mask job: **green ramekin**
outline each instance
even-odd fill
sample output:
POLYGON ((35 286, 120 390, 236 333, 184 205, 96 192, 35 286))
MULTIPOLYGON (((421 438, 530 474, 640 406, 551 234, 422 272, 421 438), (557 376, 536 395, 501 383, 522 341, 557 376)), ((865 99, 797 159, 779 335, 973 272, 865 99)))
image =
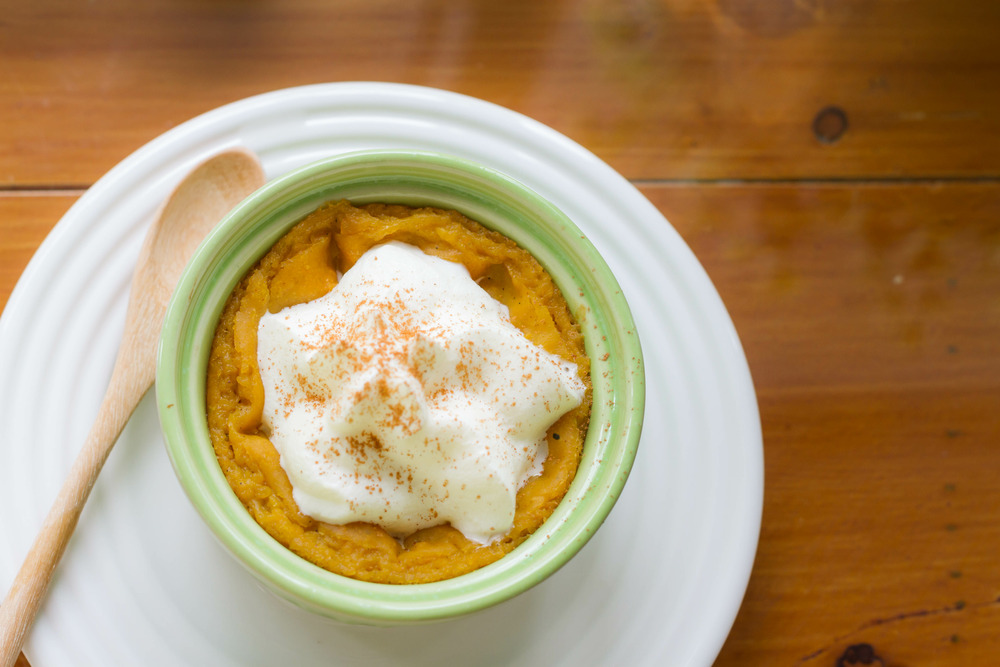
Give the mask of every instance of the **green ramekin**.
POLYGON ((565 215, 529 188, 494 170, 453 156, 409 151, 369 151, 339 155, 305 166, 266 184, 231 211, 201 245, 182 276, 170 303, 161 337, 156 380, 157 403, 168 453, 182 488, 216 537, 268 590, 305 609, 340 621, 373 625, 395 625, 440 620, 487 608, 533 587, 561 567, 594 535, 621 493, 636 454, 642 422, 645 388, 640 344, 631 313, 614 276, 594 247, 565 215), (225 301, 241 277, 295 223, 327 201, 343 198, 358 204, 381 202, 454 209, 509 237, 533 254, 557 282, 581 328, 592 365, 593 403, 590 425, 579 470, 565 497, 548 520, 528 540, 500 560, 471 573, 436 583, 405 585, 372 584, 333 574, 308 562, 280 545, 253 520, 234 494, 221 471, 209 439, 205 405, 205 377, 211 341, 225 301))

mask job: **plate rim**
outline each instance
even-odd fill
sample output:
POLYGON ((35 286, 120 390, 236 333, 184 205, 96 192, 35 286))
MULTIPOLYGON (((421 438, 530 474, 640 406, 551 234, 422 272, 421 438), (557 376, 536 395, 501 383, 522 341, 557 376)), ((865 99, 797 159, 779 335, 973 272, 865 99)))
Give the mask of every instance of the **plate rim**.
POLYGON ((597 169, 613 181, 609 186, 628 192, 636 204, 663 221, 663 233, 672 236, 671 242, 695 280, 701 280, 709 288, 707 308, 723 338, 729 341, 728 368, 736 371, 737 392, 741 394, 742 421, 749 428, 743 452, 748 493, 742 499, 742 554, 730 561, 729 579, 733 580, 734 592, 729 599, 729 609, 720 612, 725 620, 716 623, 714 641, 709 640, 699 655, 710 661, 716 657, 731 629, 746 592, 760 537, 764 487, 763 442, 758 404, 746 356, 727 310, 710 279, 687 245, 668 221, 636 187, 590 151, 559 132, 521 113, 490 102, 455 92, 411 84, 380 82, 335 82, 310 84, 269 91, 224 104, 184 122, 149 141, 111 168, 73 204, 45 238, 19 278, 0 317, 0 340, 13 328, 32 285, 64 238, 80 231, 75 220, 102 203, 105 193, 113 191, 117 182, 138 173, 140 168, 159 173, 161 179, 173 179, 199 159, 200 155, 190 156, 174 167, 156 166, 157 157, 175 148, 181 140, 225 124, 231 116, 256 108, 339 95, 368 95, 444 100, 459 103, 510 122, 523 131, 540 134, 573 156, 585 160, 588 168, 597 169))

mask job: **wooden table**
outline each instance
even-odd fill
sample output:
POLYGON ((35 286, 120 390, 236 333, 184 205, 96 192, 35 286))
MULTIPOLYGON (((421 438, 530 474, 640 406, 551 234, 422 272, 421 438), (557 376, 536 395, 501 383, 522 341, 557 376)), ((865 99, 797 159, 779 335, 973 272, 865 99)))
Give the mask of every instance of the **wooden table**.
POLYGON ((758 555, 745 600, 717 665, 988 665, 1000 660, 1000 73, 1000 3, 983 0, 586 0, 295 1, 103 0, 93 3, 3 0, 0 15, 0 307, 37 246, 70 205, 111 166, 159 133, 215 106, 272 89, 322 81, 379 80, 425 84, 484 98, 532 116, 582 143, 638 185, 688 242, 713 279, 740 332, 758 393, 765 442, 766 492, 758 555))

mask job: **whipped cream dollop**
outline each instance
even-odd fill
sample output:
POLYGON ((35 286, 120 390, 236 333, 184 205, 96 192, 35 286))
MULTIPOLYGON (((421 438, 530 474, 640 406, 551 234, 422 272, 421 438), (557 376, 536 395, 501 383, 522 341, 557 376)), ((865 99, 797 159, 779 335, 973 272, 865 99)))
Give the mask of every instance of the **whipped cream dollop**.
POLYGON ((263 423, 293 487, 293 497, 304 514, 334 524, 362 521, 378 524, 397 537, 447 521, 474 542, 489 543, 512 527, 516 493, 528 478, 538 473, 547 454, 546 431, 560 416, 580 404, 586 391, 575 366, 533 344, 510 322, 508 310, 474 282, 464 266, 425 254, 414 246, 393 242, 368 250, 326 296, 261 317, 258 332, 258 361, 265 392, 263 423))

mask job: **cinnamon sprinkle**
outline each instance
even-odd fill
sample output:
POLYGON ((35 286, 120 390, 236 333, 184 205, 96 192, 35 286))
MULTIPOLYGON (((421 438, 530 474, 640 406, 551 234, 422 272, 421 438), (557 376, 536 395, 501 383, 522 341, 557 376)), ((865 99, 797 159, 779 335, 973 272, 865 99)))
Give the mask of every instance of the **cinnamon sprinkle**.
MULTIPOLYGON (((441 310, 426 293, 414 289, 409 274, 395 273, 391 263, 372 278, 358 277, 352 285, 347 274, 331 293, 307 306, 345 295, 340 310, 311 310, 309 320, 283 311, 281 318, 294 366, 289 380, 281 380, 281 369, 274 369, 278 381, 268 388, 265 399, 290 420, 297 413, 320 416, 322 423, 311 427, 329 434, 309 445, 317 454, 315 475, 334 474, 381 505, 389 503, 384 489, 395 488, 417 495, 423 516, 435 521, 446 507, 446 519, 459 522, 454 503, 483 502, 483 493, 471 493, 484 485, 507 487, 509 474, 497 475, 499 469, 520 469, 534 460, 537 446, 520 440, 521 434, 539 428, 524 421, 526 415, 537 421, 540 407, 549 423, 580 402, 582 382, 576 376, 556 382, 564 362, 513 334, 493 334, 493 315, 484 301, 473 306, 482 315, 453 309, 448 296, 438 296, 448 308, 441 310), (472 478, 458 477, 460 491, 451 496, 449 467, 463 457, 484 481, 467 484, 472 478), (476 439, 459 446, 451 441, 461 432, 476 439), (434 477, 420 475, 430 469, 434 477), (418 474, 424 483, 413 483, 418 474)), ((373 520, 373 514, 365 514, 366 502, 349 496, 346 503, 352 512, 363 512, 357 520, 373 520)), ((433 288, 445 295, 456 286, 440 283, 433 288)), ((459 510, 486 518, 485 509, 463 508, 459 510)), ((370 511, 388 521, 386 510, 371 505, 370 511)), ((544 442, 545 422, 538 435, 529 436, 534 443, 544 442)), ((280 448, 280 429, 273 426, 275 445, 280 448)), ((517 487, 505 490, 512 504, 517 487)), ((480 299, 490 299, 475 283, 480 299)))

